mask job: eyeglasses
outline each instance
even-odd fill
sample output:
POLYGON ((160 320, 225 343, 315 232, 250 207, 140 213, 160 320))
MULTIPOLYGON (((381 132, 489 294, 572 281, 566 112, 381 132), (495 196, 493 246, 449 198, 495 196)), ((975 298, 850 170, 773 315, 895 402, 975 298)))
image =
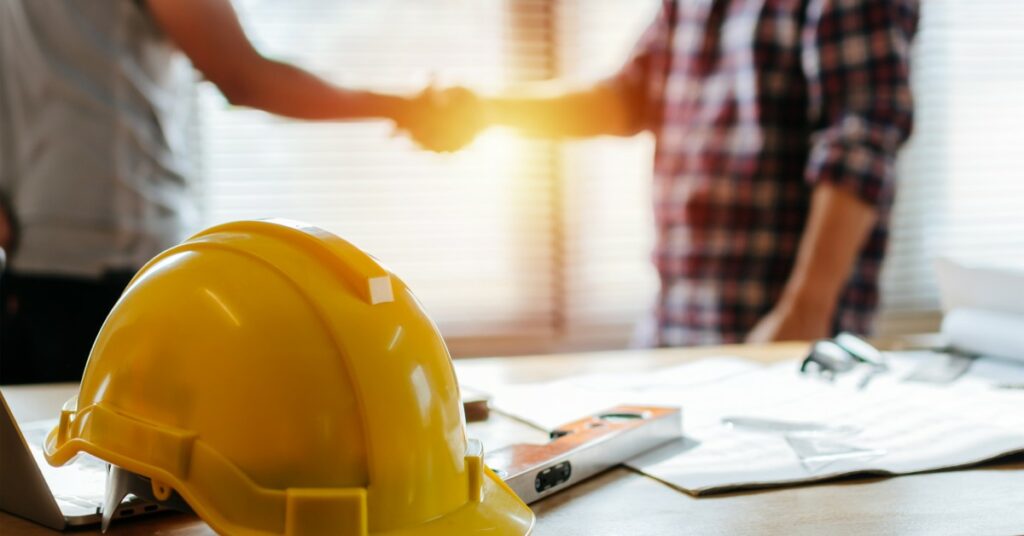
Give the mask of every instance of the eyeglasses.
POLYGON ((844 331, 832 339, 823 339, 813 343, 807 356, 803 361, 800 368, 800 372, 811 374, 815 373, 833 380, 836 375, 851 371, 859 365, 864 364, 871 366, 871 371, 862 381, 860 387, 864 388, 874 375, 887 371, 888 367, 884 354, 872 345, 862 338, 844 331))

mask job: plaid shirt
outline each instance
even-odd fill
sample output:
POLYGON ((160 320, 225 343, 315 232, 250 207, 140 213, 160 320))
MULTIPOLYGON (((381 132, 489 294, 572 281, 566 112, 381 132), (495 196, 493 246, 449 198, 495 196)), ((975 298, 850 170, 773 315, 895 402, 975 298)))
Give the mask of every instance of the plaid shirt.
POLYGON ((825 181, 841 186, 878 209, 879 219, 859 255, 839 299, 833 329, 867 333, 878 301, 878 276, 888 237, 889 215, 894 193, 893 162, 898 149, 911 130, 912 106, 908 80, 908 56, 918 12, 916 0, 665 0, 658 17, 645 33, 631 59, 614 80, 637 98, 644 126, 656 134, 654 199, 657 236, 654 258, 661 280, 656 345, 708 344, 740 341, 775 304, 791 271, 808 214, 813 185, 825 181))

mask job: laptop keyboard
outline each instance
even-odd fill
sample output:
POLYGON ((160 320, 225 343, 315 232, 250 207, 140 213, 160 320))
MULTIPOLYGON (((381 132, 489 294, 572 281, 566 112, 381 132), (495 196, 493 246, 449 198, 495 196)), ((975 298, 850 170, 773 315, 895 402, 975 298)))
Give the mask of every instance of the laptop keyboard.
POLYGON ((22 427, 22 432, 37 463, 54 496, 65 515, 88 515, 98 513, 102 504, 106 482, 107 464, 97 458, 83 453, 75 457, 71 463, 59 468, 51 467, 45 460, 42 453, 42 446, 51 427, 43 423, 31 423, 22 427))
POLYGON ((91 497, 81 497, 61 495, 55 497, 61 510, 65 515, 74 513, 78 515, 97 514, 101 512, 101 498, 91 497))

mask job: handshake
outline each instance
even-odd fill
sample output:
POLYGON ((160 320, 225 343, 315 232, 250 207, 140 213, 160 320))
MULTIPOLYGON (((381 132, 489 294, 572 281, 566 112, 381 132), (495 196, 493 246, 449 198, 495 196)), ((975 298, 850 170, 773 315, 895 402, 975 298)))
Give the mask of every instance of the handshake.
POLYGON ((436 152, 451 152, 459 150, 472 142, 480 132, 489 126, 486 102, 470 90, 460 87, 440 89, 432 86, 425 89, 416 96, 404 99, 392 117, 397 127, 424 149, 436 152))

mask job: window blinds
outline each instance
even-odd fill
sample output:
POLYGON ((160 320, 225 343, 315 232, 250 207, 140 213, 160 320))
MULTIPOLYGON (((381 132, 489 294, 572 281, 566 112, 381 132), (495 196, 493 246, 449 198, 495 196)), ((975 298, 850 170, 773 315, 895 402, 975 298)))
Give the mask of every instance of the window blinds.
MULTIPOLYGON (((658 285, 650 255, 652 250, 654 225, 650 200, 653 150, 653 138, 647 134, 630 138, 602 138, 564 143, 562 147, 562 171, 565 184, 566 275, 567 311, 566 336, 581 347, 622 346, 629 343, 636 323, 651 310, 658 285)), ((560 0, 558 13, 558 72, 568 85, 591 82, 613 75, 628 58, 640 35, 653 19, 660 4, 657 0, 630 1, 612 0, 560 0)))
MULTIPOLYGON (((626 345, 637 317, 646 309, 655 287, 649 263, 649 140, 600 140, 567 145, 526 141, 500 129, 486 134, 467 150, 453 155, 425 154, 404 138, 392 138, 386 123, 302 123, 228 105, 213 87, 204 87, 199 95, 205 224, 240 218, 277 216, 311 221, 352 241, 384 261, 413 288, 445 335, 454 354, 469 355, 533 352, 626 345)), ((519 82, 609 72, 621 62, 653 12, 653 3, 604 1, 587 6, 543 0, 471 1, 467 0, 299 1, 242 0, 238 5, 248 32, 264 54, 295 61, 341 84, 394 91, 415 91, 433 77, 443 83, 464 84, 484 92, 496 91, 519 82)))
MULTIPOLYGON (((229 106, 213 87, 204 87, 199 97, 202 146, 202 198, 206 224, 239 218, 284 217, 310 221, 349 240, 375 255, 411 286, 458 353, 460 341, 477 338, 551 340, 554 330, 557 253, 551 235, 554 206, 550 184, 551 154, 504 132, 487 133, 466 151, 444 156, 421 151, 408 139, 393 137, 388 124, 377 122, 347 123, 307 123, 276 118, 263 113, 229 106)), ((512 30, 519 12, 514 3, 468 0, 289 1, 247 0, 237 3, 246 28, 264 55, 293 60, 336 82, 350 86, 411 93, 435 76, 440 83, 457 83, 490 91, 549 68, 541 34, 512 30)), ((486 351, 478 344, 468 351, 486 351)))
POLYGON ((933 261, 943 255, 974 263, 1024 265, 1024 109, 1024 35, 1019 27, 1024 18, 1024 3, 1014 0, 922 0, 922 15, 912 57, 912 80, 915 103, 915 132, 900 156, 897 200, 893 218, 893 236, 883 274, 882 310, 879 331, 888 334, 931 331, 938 327, 939 303, 933 261))

